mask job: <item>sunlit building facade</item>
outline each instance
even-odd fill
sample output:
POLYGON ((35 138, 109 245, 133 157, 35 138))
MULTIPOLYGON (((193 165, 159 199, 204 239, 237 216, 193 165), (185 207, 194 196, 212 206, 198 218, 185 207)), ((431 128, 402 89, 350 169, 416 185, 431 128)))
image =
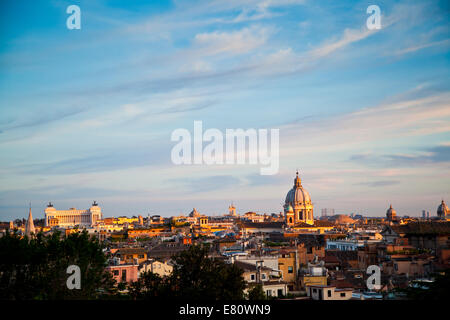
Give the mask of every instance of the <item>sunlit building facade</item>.
POLYGON ((71 208, 68 210, 56 210, 51 202, 50 202, 45 210, 45 227, 73 227, 77 226, 82 227, 91 227, 96 224, 97 221, 102 219, 102 214, 101 209, 95 201, 90 208, 86 210, 79 210, 75 208, 71 208))
POLYGON ((288 192, 285 200, 284 211, 286 221, 285 221, 288 226, 293 226, 300 223, 305 223, 310 225, 314 225, 314 221, 313 210, 314 207, 309 194, 302 186, 301 181, 297 171, 293 188, 288 192))

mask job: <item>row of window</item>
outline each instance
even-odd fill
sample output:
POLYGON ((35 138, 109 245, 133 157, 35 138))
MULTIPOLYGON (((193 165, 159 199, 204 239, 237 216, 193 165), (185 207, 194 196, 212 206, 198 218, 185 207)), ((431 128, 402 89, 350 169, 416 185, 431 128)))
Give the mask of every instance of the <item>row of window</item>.
MULTIPOLYGON (((273 296, 275 294, 275 290, 266 290, 266 295, 269 297, 273 296)), ((277 292, 278 292, 278 296, 282 296, 283 295, 283 291, 282 289, 278 289, 277 292)))
MULTIPOLYGON (((253 282, 256 278, 256 275, 255 274, 251 274, 250 277, 250 278, 253 282)), ((265 276, 267 275, 263 273, 261 275, 261 279, 264 280, 268 277, 265 276)))
MULTIPOLYGON (((332 290, 327 290, 327 295, 328 297, 332 297, 332 290)), ((344 297, 346 296, 345 292, 341 292, 340 295, 340 297, 344 297)), ((313 293, 315 293, 315 295, 318 291, 318 289, 314 288, 313 289, 313 293)))
MULTIPOLYGON (((126 270, 124 270, 126 269, 122 270, 122 275, 121 279, 122 281, 126 281, 126 270)), ((115 276, 119 276, 119 270, 113 270, 114 277, 115 276)))

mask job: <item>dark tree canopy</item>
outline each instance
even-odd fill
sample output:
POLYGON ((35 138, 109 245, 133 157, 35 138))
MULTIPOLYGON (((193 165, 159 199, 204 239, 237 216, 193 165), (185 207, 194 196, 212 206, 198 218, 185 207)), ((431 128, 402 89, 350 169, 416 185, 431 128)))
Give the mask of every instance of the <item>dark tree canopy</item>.
POLYGON ((182 299, 234 300, 243 299, 243 291, 245 288, 245 282, 242 275, 242 270, 232 264, 227 264, 221 260, 208 258, 209 246, 192 246, 187 250, 180 253, 174 257, 175 265, 172 276, 172 284, 176 287, 175 296, 182 299))
POLYGON ((242 270, 233 265, 227 264, 220 260, 207 257, 209 250, 207 246, 192 246, 189 249, 178 254, 173 257, 175 264, 174 269, 170 277, 163 279, 156 275, 149 273, 143 274, 141 278, 130 286, 130 293, 133 298, 138 299, 144 299, 156 297, 160 298, 167 297, 183 300, 239 300, 244 298, 243 291, 245 288, 245 282, 242 275, 242 270))
POLYGON ((107 259, 98 240, 90 237, 87 232, 71 234, 63 238, 58 232, 48 236, 39 233, 34 239, 23 238, 17 234, 7 234, 0 239, 0 299, 18 300, 41 299, 94 299, 113 290, 114 281, 109 273, 105 269, 107 259), (68 289, 66 283, 69 276, 66 272, 69 265, 76 265, 80 267, 81 273, 81 289, 68 289))
POLYGON ((158 275, 151 272, 142 272, 138 280, 129 285, 129 293, 132 299, 156 299, 168 297, 171 295, 170 291, 170 287, 167 279, 163 279, 158 275))
POLYGON ((435 281, 426 286, 429 288, 413 287, 409 287, 398 291, 402 292, 407 294, 408 299, 415 300, 448 300, 450 297, 450 269, 448 269, 442 274, 436 274, 435 281))
POLYGON ((266 296, 263 290, 263 288, 261 284, 258 284, 256 285, 248 291, 248 299, 251 300, 266 300, 266 296))

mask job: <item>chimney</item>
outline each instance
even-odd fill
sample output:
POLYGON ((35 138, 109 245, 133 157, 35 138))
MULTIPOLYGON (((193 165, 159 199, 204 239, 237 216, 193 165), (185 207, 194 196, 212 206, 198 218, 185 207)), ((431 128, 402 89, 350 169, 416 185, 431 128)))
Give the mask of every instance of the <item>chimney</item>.
POLYGON ((256 281, 257 283, 261 283, 262 282, 261 279, 261 269, 263 265, 264 260, 260 260, 256 261, 256 281))

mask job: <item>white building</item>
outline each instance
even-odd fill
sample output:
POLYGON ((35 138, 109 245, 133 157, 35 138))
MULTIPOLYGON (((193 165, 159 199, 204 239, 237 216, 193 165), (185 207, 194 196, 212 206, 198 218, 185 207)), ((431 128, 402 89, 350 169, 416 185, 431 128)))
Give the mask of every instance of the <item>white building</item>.
POLYGON ((307 296, 312 298, 314 300, 348 300, 352 299, 353 292, 353 288, 348 288, 338 289, 333 286, 316 285, 311 286, 306 286, 307 296))
POLYGON ((92 227, 97 221, 102 219, 102 214, 101 209, 95 201, 89 209, 85 210, 79 210, 75 208, 71 208, 68 210, 57 210, 54 208, 52 203, 50 203, 45 210, 45 226, 72 227, 76 226, 85 227, 92 227))
POLYGON ((171 275, 173 271, 173 264, 168 261, 159 261, 155 259, 150 259, 146 261, 145 261, 140 264, 138 270, 139 276, 139 278, 142 273, 147 272, 151 272, 155 274, 157 274, 161 277, 165 277, 171 275))
POLYGON ((232 260, 233 261, 238 261, 252 265, 256 266, 258 262, 262 262, 263 266, 271 270, 269 275, 275 276, 279 276, 281 272, 279 269, 278 264, 278 256, 266 256, 240 255, 235 255, 232 260))
POLYGON ((358 249, 360 247, 364 247, 365 243, 363 240, 327 240, 326 245, 326 250, 335 249, 343 251, 354 251, 358 249))

